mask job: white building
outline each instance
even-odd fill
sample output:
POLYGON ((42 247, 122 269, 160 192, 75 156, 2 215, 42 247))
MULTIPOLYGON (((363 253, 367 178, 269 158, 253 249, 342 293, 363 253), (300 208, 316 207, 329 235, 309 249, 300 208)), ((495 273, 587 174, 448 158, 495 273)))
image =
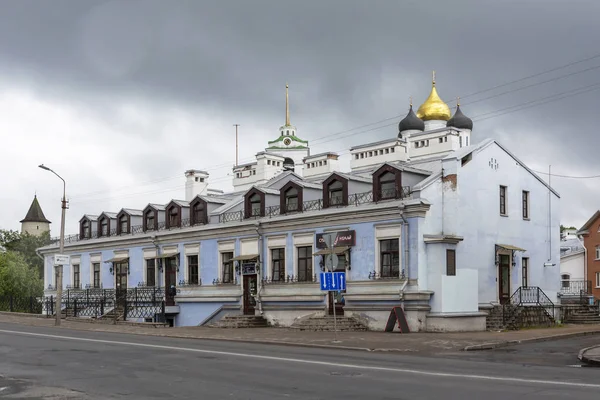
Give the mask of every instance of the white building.
MULTIPOLYGON (((233 193, 210 193, 208 174, 198 170, 187 171, 186 202, 176 201, 148 205, 143 212, 143 224, 114 238, 97 237, 92 231, 99 226, 95 214, 81 219, 80 238, 68 243, 65 250, 78 262, 89 263, 92 258, 117 265, 99 278, 104 288, 132 286, 151 283, 169 287, 183 281, 181 292, 166 302, 177 307, 172 317, 175 325, 200 325, 213 322, 229 312, 263 316, 273 324, 285 326, 297 323, 304 317, 332 312, 334 297, 319 290, 318 275, 324 268, 324 250, 320 239, 326 232, 336 232, 348 242, 334 249, 341 261, 337 270, 347 273, 347 287, 339 310, 374 329, 383 330, 392 307, 402 305, 411 331, 484 331, 489 311, 504 303, 537 307, 542 311, 559 300, 560 278, 559 195, 505 146, 493 140, 472 140, 473 122, 458 108, 452 117, 449 107, 438 96, 434 79, 430 95, 414 114, 411 103, 407 116, 400 122, 398 132, 388 139, 352 147, 350 171, 340 171, 337 154, 330 152, 310 156, 307 142, 296 140, 296 130, 289 122, 289 106, 286 106, 286 123, 280 130, 280 138, 257 155, 255 162, 234 167, 233 193), (545 301, 527 304, 526 290, 533 290, 545 301), (158 270, 152 260, 178 257, 182 262, 167 262, 158 270)), ((45 282, 53 293, 51 257, 57 250, 55 245, 40 249, 47 261, 45 282)), ((126 227, 127 212, 119 223, 126 227)), ((81 269, 83 276, 90 266, 81 269)))

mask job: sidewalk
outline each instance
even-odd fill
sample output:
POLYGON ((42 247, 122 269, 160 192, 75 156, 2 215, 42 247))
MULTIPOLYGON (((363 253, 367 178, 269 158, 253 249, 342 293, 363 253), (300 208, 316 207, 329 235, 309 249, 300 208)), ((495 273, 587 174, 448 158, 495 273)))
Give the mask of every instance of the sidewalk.
MULTIPOLYGON (((334 332, 322 332, 300 331, 284 328, 263 328, 229 329, 202 327, 181 327, 171 328, 105 324, 62 320, 61 328, 79 330, 197 339, 222 340, 316 347, 329 347, 373 351, 430 354, 468 350, 483 350, 526 342, 539 341, 592 334, 600 334, 600 325, 571 325, 553 328, 529 329, 519 331, 501 332, 433 333, 413 333, 407 334, 379 332, 337 332, 338 343, 333 343, 334 332)), ((0 325, 5 322, 31 326, 54 327, 54 319, 0 313, 0 325)))
POLYGON ((590 365, 600 366, 600 345, 587 348, 581 350, 578 357, 581 361, 586 363, 590 365))

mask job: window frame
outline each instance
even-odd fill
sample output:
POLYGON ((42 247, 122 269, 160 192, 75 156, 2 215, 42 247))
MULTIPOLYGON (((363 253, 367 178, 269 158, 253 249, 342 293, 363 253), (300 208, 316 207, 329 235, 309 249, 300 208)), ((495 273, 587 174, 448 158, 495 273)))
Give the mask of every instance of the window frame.
MULTIPOLYGON (((377 170, 372 174, 373 188, 373 201, 376 202, 383 200, 397 199, 401 197, 402 179, 402 175, 400 171, 392 166, 387 164, 385 164, 377 170), (394 192, 392 196, 384 196, 382 188, 382 178, 386 173, 390 173, 394 175, 394 192)), ((384 183, 392 182, 392 180, 389 180, 384 183)))
POLYGON ((167 229, 173 228, 177 228, 181 227, 182 221, 182 207, 172 201, 167 207, 165 211, 165 224, 167 229), (171 219, 174 217, 174 220, 171 219))
POLYGON ((200 280, 199 259, 199 254, 189 254, 186 256, 187 260, 187 274, 188 284, 193 285, 199 285, 200 280), (195 257, 195 261, 193 263, 192 261, 195 257))
POLYGON ((158 230, 158 210, 157 210, 153 207, 149 206, 144 210, 143 215, 143 228, 144 232, 149 231, 154 231, 158 230), (152 221, 152 227, 147 226, 149 221, 148 222, 149 217, 152 221))
POLYGON ((595 248, 595 260, 600 260, 600 245, 596 245, 595 248))
POLYGON ((206 201, 199 197, 196 197, 190 204, 190 225, 204 224, 208 223, 208 205, 206 201), (201 205, 201 209, 197 208, 201 205))
POLYGON ((270 249, 271 263, 271 281, 276 282, 284 282, 286 277, 286 260, 285 247, 279 247, 270 249), (277 254, 277 257, 274 256, 277 254))
POLYGON ((600 288, 600 272, 596 272, 596 288, 600 288))
POLYGON ((280 214, 285 214, 289 212, 299 212, 303 211, 303 187, 293 181, 289 181, 288 183, 283 186, 280 190, 280 214), (287 194, 291 189, 295 189, 297 192, 297 202, 298 206, 296 210, 287 210, 287 201, 288 197, 287 194))
POLYGON ((454 249, 446 249, 446 276, 456 276, 456 250, 454 249))
POLYGON ((378 268, 380 278, 386 278, 391 279, 400 278, 401 269, 400 266, 400 238, 386 238, 384 239, 378 239, 379 253, 379 263, 378 268), (397 244, 397 250, 392 245, 390 250, 383 250, 383 243, 392 243, 397 244), (389 265, 384 265, 387 258, 386 256, 389 256, 390 261, 389 265), (395 258, 397 261, 397 267, 394 262, 395 258), (397 268, 397 273, 395 276, 395 268, 397 268), (385 270, 386 266, 389 270, 387 271, 385 270))
POLYGON ((220 251, 221 271, 221 282, 227 284, 235 282, 234 277, 234 270, 233 265, 234 251, 220 251), (228 272, 229 279, 227 280, 225 279, 226 275, 226 272, 228 272))
POLYGON ((144 274, 145 274, 146 287, 156 287, 157 281, 156 277, 157 263, 157 259, 155 258, 146 259, 144 274), (150 281, 150 276, 152 279, 152 281, 150 281), (152 273, 151 274, 148 272, 152 271, 152 273))
POLYGON ((130 215, 125 212, 123 212, 117 215, 117 235, 125 234, 129 234, 131 231, 131 220, 130 215), (123 230, 123 225, 125 222, 125 230, 123 230))
POLYGON ((499 185, 499 207, 500 215, 503 216, 508 216, 507 211, 507 186, 503 185, 499 185))
POLYGON ((530 192, 523 189, 522 194, 522 211, 523 219, 526 220, 530 220, 530 192))
POLYGON ((98 230, 97 235, 98 233, 98 237, 106 237, 110 236, 110 222, 109 218, 105 216, 101 216, 98 220, 97 224, 98 230), (103 229, 106 228, 106 230, 103 229))
POLYGON ((92 288, 97 289, 101 288, 101 274, 100 263, 98 262, 93 262, 92 265, 92 288))
POLYGON ((80 239, 89 239, 91 238, 91 234, 92 222, 89 218, 85 218, 81 220, 80 227, 80 239))
POLYGON ((522 271, 522 287, 528 287, 529 279, 529 257, 522 257, 521 261, 522 271))
POLYGON ((565 289, 570 287, 570 279, 571 275, 567 273, 563 273, 562 275, 561 273, 561 289, 565 289))
POLYGON ((81 273, 80 264, 73 264, 72 267, 72 282, 73 288, 77 289, 81 287, 81 273))
POLYGON ((313 245, 302 245, 300 246, 296 246, 297 276, 297 282, 312 282, 314 279, 314 266, 313 245))

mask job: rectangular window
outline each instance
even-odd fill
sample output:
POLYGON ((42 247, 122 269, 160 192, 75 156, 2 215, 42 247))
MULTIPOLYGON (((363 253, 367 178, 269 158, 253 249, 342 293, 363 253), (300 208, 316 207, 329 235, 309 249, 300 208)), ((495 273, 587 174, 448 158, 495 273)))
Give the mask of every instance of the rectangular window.
POLYGON ((561 286, 564 290, 565 289, 570 287, 570 275, 568 274, 562 274, 561 277, 561 286))
POLYGON ((527 191, 523 191, 522 193, 522 197, 523 219, 529 219, 529 192, 527 191))
POLYGON ((395 278, 399 277, 399 269, 400 265, 399 260, 399 239, 386 239, 379 241, 380 251, 380 273, 381 277, 386 278, 395 278))
POLYGON ((146 230, 154 230, 155 226, 154 221, 154 215, 152 214, 148 214, 146 217, 146 230))
POLYGON ((100 263, 93 263, 93 288, 100 288, 101 283, 100 280, 100 263))
POLYGON ((189 255, 188 258, 188 283, 192 285, 198 285, 199 281, 198 255, 189 255))
POLYGON ((600 260, 600 246, 596 246, 595 251, 596 255, 595 253, 595 258, 598 260, 600 260))
POLYGON ((507 215, 506 208, 506 191, 507 187, 501 185, 500 188, 500 214, 503 215, 507 215))
POLYGON ((463 147, 462 144, 462 138, 460 135, 459 140, 459 147, 463 147))
POLYGON ((455 276, 456 274, 456 257, 455 250, 453 249, 447 249, 446 252, 446 275, 449 276, 455 276))
POLYGON ((222 262, 222 279, 223 283, 233 283, 233 261, 230 260, 234 257, 232 252, 221 252, 222 262))
POLYGON ((80 266, 77 264, 76 264, 72 266, 73 270, 73 287, 75 288, 79 288, 80 286, 80 266))
POLYGON ((312 246, 297 247, 298 257, 298 281, 313 281, 313 265, 312 246))
POLYGON ((524 287, 528 287, 528 270, 529 258, 524 258, 526 257, 522 258, 522 286, 524 287))
POLYGON ((129 233, 128 230, 128 219, 126 218, 122 218, 120 222, 120 233, 129 233))
POLYGON ((272 281, 285 281, 285 248, 279 248, 271 250, 272 268, 272 281))
POLYGON ((600 288, 600 272, 596 272, 596 287, 599 288, 600 288))
POLYGON ((146 284, 148 287, 152 287, 156 286, 156 259, 147 259, 146 262, 146 284))

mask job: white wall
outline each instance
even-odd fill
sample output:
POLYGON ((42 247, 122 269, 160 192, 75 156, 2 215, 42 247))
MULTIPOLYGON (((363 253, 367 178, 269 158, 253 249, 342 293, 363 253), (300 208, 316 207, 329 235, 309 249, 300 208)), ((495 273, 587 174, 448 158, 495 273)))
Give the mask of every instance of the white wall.
MULTIPOLYGON (((490 303, 498 300, 498 269, 495 263, 495 244, 504 244, 518 246, 528 251, 516 254, 516 266, 511 268, 511 294, 521 285, 521 257, 529 257, 529 286, 540 286, 552 300, 556 301, 556 294, 560 287, 560 274, 559 199, 552 194, 551 231, 551 249, 548 240, 548 189, 498 146, 492 144, 473 155, 472 160, 462 167, 460 160, 444 160, 445 174, 456 173, 457 187, 447 182, 443 193, 444 201, 442 205, 441 179, 421 191, 421 197, 433 203, 423 224, 423 234, 457 234, 465 239, 456 246, 457 271, 463 269, 473 269, 478 271, 479 303, 490 303), (530 221, 523 220, 521 213, 521 190, 530 191, 530 221), (507 201, 508 217, 499 216, 499 188, 501 184, 507 186, 507 201), (551 260, 556 266, 545 267, 551 250, 551 260)), ((441 290, 441 282, 435 285, 429 274, 429 290, 441 290)), ((419 268, 429 268, 419 263, 419 268)), ((420 283, 419 289, 424 289, 420 283)))
POLYGON ((351 170, 359 169, 367 166, 376 165, 386 162, 401 161, 406 161, 408 158, 408 150, 403 142, 396 140, 392 140, 392 141, 371 146, 362 147, 351 151, 351 155, 350 164, 351 170))
POLYGON ((570 254, 562 257, 560 263, 560 274, 567 274, 570 276, 570 280, 584 280, 585 278, 584 272, 585 262, 585 252, 578 252, 580 253, 570 254))

